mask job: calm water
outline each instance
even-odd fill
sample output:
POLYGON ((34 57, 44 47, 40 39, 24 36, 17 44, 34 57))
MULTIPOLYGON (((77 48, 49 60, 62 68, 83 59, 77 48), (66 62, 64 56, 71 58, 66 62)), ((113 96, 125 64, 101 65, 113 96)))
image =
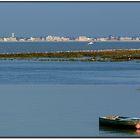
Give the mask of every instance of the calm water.
POLYGON ((6 60, 1 60, 0 63, 0 136, 22 136, 31 137, 35 136, 56 137, 140 137, 140 133, 134 131, 116 130, 105 128, 99 128, 98 117, 112 114, 126 116, 131 116, 140 117, 139 105, 140 93, 140 61, 126 62, 57 62, 13 60, 14 61, 6 60))
POLYGON ((55 84, 62 85, 112 85, 116 85, 120 84, 127 85, 139 85, 140 83, 140 61, 118 62, 56 62, 38 61, 34 61, 16 60, 12 61, 8 60, 1 60, 0 63, 0 83, 1 85, 14 84, 39 85, 57 85, 55 84))
POLYGON ((95 44, 91 45, 89 45, 85 42, 0 42, 0 53, 6 53, 23 52, 46 52, 63 51, 69 51, 86 50, 98 50, 115 49, 140 49, 140 42, 96 42, 95 44))

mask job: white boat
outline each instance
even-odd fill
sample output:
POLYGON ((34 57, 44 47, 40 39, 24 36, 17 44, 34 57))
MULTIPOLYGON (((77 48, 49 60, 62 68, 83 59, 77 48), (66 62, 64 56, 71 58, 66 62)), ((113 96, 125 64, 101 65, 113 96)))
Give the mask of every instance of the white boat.
POLYGON ((89 42, 88 45, 90 45, 94 44, 94 42, 89 42))

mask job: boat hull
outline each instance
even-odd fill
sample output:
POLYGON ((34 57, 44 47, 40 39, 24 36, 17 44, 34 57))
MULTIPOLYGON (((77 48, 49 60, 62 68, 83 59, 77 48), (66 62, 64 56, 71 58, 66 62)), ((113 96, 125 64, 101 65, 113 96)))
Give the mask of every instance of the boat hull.
POLYGON ((139 120, 136 119, 134 120, 129 119, 131 120, 128 119, 126 120, 124 119, 112 120, 104 118, 99 118, 99 125, 102 126, 114 127, 119 128, 134 129, 140 129, 139 126, 140 124, 139 120))

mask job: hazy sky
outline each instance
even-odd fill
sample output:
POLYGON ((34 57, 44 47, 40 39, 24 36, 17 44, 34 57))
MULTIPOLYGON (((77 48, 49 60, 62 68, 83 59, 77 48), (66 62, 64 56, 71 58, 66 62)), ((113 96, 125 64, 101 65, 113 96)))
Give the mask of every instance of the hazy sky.
POLYGON ((106 2, 102 3, 88 2, 90 3, 80 2, 76 3, 75 1, 70 3, 66 2, 44 2, 42 3, 28 2, 20 3, 22 2, 15 3, 17 2, 10 3, 6 2, 4 3, 0 2, 0 36, 7 36, 14 32, 19 36, 45 36, 49 35, 70 36, 75 36, 84 35, 93 37, 98 36, 106 36, 110 35, 125 36, 140 36, 140 2, 134 3, 112 3, 106 2))

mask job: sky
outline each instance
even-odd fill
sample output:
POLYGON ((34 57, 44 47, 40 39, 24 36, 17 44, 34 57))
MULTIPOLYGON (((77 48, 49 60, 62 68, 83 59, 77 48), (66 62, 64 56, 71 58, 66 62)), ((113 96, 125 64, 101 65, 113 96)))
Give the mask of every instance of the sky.
POLYGON ((91 37, 102 37, 111 35, 116 36, 140 36, 140 2, 134 2, 136 3, 128 2, 124 2, 126 3, 120 2, 80 2, 0 2, 0 36, 10 36, 13 31, 17 36, 45 36, 52 35, 72 37, 83 35, 91 37))

